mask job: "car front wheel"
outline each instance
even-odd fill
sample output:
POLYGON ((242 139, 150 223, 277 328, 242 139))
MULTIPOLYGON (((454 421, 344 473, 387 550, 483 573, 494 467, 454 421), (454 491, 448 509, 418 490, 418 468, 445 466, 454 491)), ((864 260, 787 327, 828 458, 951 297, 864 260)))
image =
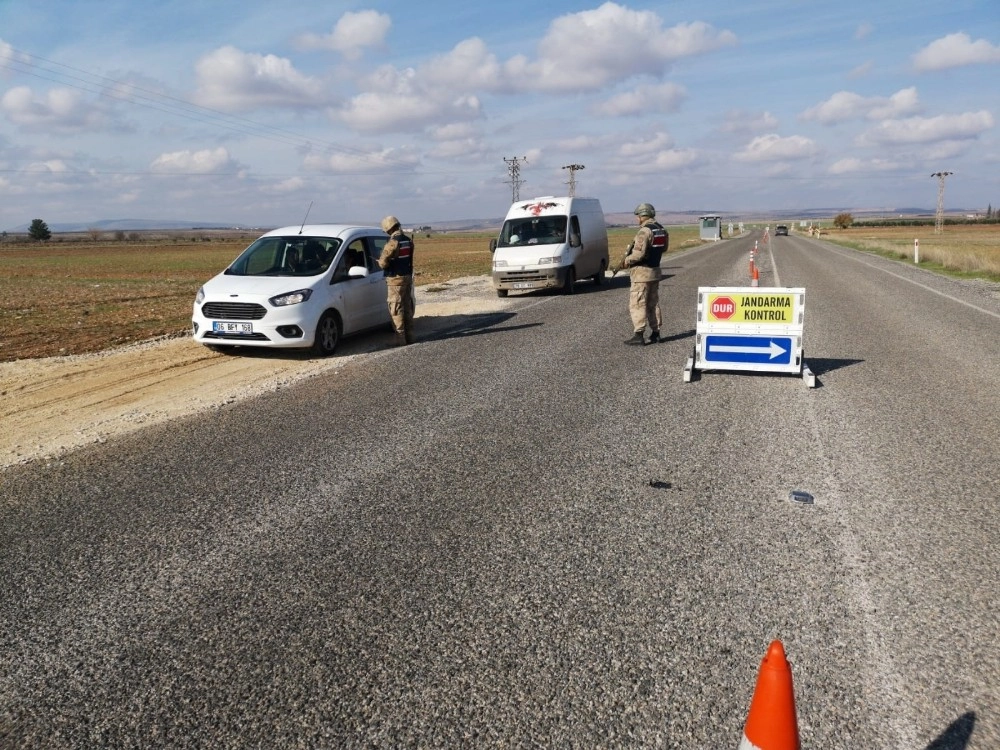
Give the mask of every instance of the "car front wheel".
POLYGON ((329 356, 334 353, 339 343, 342 332, 339 316, 334 311, 326 311, 321 318, 317 326, 314 343, 312 348, 314 353, 320 356, 329 356))

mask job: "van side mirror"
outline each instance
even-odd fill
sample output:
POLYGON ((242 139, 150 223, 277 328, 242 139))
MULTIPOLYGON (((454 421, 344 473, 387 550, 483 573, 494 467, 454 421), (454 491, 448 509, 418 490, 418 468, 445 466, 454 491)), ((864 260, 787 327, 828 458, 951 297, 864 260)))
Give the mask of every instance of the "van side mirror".
POLYGON ((491 253, 494 253, 497 247, 497 239, 493 237, 490 241, 489 248, 491 253))
POLYGON ((348 272, 348 278, 366 278, 369 274, 367 268, 360 266, 352 266, 348 272))
POLYGON ((580 247, 582 243, 581 244, 581 239, 578 234, 570 233, 570 247, 580 247))

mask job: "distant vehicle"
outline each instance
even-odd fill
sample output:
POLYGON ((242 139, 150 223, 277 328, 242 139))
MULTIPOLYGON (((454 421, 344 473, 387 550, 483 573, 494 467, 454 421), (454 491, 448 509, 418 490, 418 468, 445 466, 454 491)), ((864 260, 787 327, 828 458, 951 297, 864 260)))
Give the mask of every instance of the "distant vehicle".
POLYGON ((591 278, 598 285, 603 284, 609 263, 608 239, 605 218, 599 200, 594 198, 544 196, 515 202, 509 210, 498 238, 489 243, 493 258, 492 280, 498 296, 505 297, 512 291, 558 288, 569 295, 578 279, 591 278))
POLYGON ((783 235, 788 236, 789 232, 787 226, 783 225, 776 225, 775 236, 783 235))
POLYGON ((391 327, 384 274, 376 262, 389 236, 378 227, 321 224, 283 227, 261 236, 242 252, 229 267, 199 288, 193 305, 192 330, 194 341, 218 350, 228 347, 310 348, 318 355, 333 355, 342 337, 373 329, 391 327))

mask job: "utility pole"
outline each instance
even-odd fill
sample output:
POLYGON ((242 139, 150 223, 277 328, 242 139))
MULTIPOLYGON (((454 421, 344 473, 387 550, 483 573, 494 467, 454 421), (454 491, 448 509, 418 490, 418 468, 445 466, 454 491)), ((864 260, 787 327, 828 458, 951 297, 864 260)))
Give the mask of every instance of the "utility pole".
POLYGON ((576 183, 575 178, 575 171, 582 170, 586 167, 581 164, 572 164, 561 167, 570 171, 570 175, 568 183, 569 189, 569 196, 571 197, 575 196, 576 183))
POLYGON ((945 179, 948 176, 953 174, 953 172, 937 172, 930 175, 938 178, 938 190, 937 205, 935 219, 935 233, 938 234, 942 233, 944 220, 944 201, 945 179))
POLYGON ((512 187, 512 202, 517 202, 519 199, 519 190, 524 181, 520 179, 520 162, 527 163, 527 157, 514 157, 510 159, 504 158, 510 177, 508 181, 512 187))

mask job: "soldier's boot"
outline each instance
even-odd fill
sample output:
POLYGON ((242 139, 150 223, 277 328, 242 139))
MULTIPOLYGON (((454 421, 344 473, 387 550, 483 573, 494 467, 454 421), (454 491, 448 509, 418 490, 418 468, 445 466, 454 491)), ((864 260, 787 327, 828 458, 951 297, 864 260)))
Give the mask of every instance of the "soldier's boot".
POLYGON ((399 347, 404 346, 409 342, 407 342, 405 334, 397 332, 394 336, 394 346, 399 347))
POLYGON ((653 330, 650 337, 648 343, 651 344, 659 343, 661 340, 658 330, 653 330))
POLYGON ((412 330, 406 328, 404 335, 405 344, 409 345, 414 343, 414 336, 412 330))
POLYGON ((624 343, 628 345, 637 345, 641 346, 645 344, 643 333, 642 331, 637 331, 631 338, 627 339, 624 343))

